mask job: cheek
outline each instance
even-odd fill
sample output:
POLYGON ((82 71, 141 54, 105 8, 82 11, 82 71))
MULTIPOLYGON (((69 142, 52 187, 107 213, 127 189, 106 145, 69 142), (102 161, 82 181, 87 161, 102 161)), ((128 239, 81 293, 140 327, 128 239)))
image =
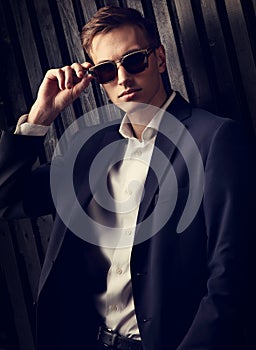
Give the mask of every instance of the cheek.
POLYGON ((107 95, 109 99, 110 97, 111 101, 113 96, 114 98, 115 85, 112 84, 114 83, 108 83, 110 84, 102 85, 103 89, 107 95))
POLYGON ((148 67, 146 71, 144 71, 144 79, 148 81, 146 82, 149 82, 149 86, 153 86, 152 85, 153 80, 154 82, 158 80, 160 75, 158 69, 158 65, 156 60, 151 60, 148 67))
POLYGON ((144 79, 144 85, 146 89, 150 90, 154 89, 154 88, 159 86, 160 78, 161 80, 161 75, 154 69, 150 69, 152 70, 148 71, 146 77, 144 79))

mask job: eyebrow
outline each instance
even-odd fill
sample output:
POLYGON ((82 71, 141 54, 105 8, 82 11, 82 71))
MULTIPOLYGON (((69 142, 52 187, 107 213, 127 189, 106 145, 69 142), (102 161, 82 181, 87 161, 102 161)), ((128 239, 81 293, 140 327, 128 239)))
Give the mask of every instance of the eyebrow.
POLYGON ((123 54, 123 55, 115 60, 105 59, 107 60, 102 60, 97 63, 97 65, 101 63, 109 62, 109 61, 113 62, 121 60, 123 57, 131 53, 136 52, 141 50, 145 50, 141 48, 135 48, 137 49, 133 49, 129 50, 123 54))

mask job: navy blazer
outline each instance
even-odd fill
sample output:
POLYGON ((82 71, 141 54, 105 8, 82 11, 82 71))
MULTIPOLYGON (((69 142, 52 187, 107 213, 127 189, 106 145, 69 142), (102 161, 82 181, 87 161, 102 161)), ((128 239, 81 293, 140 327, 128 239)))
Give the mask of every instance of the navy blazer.
MULTIPOLYGON (((253 203, 256 194, 254 157, 253 148, 238 123, 226 118, 221 118, 204 110, 192 108, 178 93, 163 117, 157 137, 138 217, 137 228, 130 264, 135 310, 144 350, 174 349, 181 350, 237 350, 252 349, 252 343, 248 339, 248 331, 254 327, 254 282, 255 262, 251 253, 255 242, 254 208, 253 203), (172 213, 159 225, 159 216, 163 212, 167 213, 172 213), (178 123, 178 130, 174 130, 173 117, 178 123), (187 221, 183 216, 187 209, 187 221), (198 154, 192 153, 197 148, 198 154)), ((95 350, 98 327, 102 321, 94 306, 94 295, 105 290, 109 264, 103 257, 99 247, 72 232, 72 225, 67 225, 67 220, 57 213, 40 280, 37 307, 37 337, 39 350, 73 349, 80 350, 95 350)), ((5 218, 43 215, 54 211, 56 202, 51 199, 49 165, 40 167, 32 172, 31 168, 43 143, 43 138, 20 136, 6 132, 2 134, 0 162, 0 215, 5 218)), ((89 182, 90 167, 95 156, 110 143, 117 141, 125 148, 125 141, 121 138, 116 123, 109 123, 104 129, 94 130, 91 137, 80 151, 74 166, 74 186, 79 203, 85 212, 93 195, 89 182)), ((60 193, 60 202, 70 221, 78 222, 72 201, 65 198, 63 188, 60 193)), ((101 168, 107 169, 111 156, 101 168)), ((102 181, 100 172, 94 181, 102 181)))

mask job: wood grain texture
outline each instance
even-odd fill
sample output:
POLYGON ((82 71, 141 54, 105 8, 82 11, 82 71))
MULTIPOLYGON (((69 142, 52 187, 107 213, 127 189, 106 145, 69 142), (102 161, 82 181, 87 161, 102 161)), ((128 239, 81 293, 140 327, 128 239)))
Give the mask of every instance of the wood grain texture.
POLYGON ((236 94, 235 85, 230 64, 226 45, 218 13, 215 2, 211 2, 204 0, 201 3, 202 14, 206 31, 205 46, 208 46, 207 58, 208 70, 208 74, 210 77, 211 89, 213 98, 216 108, 216 113, 226 116, 237 113, 237 118, 238 118, 240 107, 236 94))
POLYGON ((166 52, 167 63, 171 85, 173 89, 178 91, 182 94, 185 99, 188 99, 188 95, 186 87, 183 73, 181 63, 179 59, 179 54, 175 38, 175 34, 173 29, 173 25, 171 20, 169 10, 166 4, 166 0, 160 0, 157 2, 153 2, 153 7, 157 24, 158 29, 161 40, 165 48, 166 52))
POLYGON ((18 36, 18 38, 23 55, 27 73, 29 80, 31 88, 33 98, 35 98, 37 93, 38 88, 42 78, 42 71, 39 57, 31 24, 30 18, 26 4, 25 0, 21 0, 18 2, 15 0, 11 0, 10 3, 13 13, 18 36))
MULTIPOLYGON (((251 49, 251 46, 242 9, 241 4, 239 0, 226 0, 225 2, 234 42, 237 57, 241 74, 242 82, 242 87, 245 93, 249 111, 251 116, 256 115, 256 105, 255 101, 256 91, 256 69, 255 62, 253 58, 253 53, 251 49)), ((254 125, 256 125, 255 122, 254 118, 254 125)))
POLYGON ((1 1, 0 3, 0 24, 1 22, 0 31, 1 35, 0 36, 1 53, 0 57, 1 67, 0 66, 1 81, 5 83, 0 85, 0 91, 3 111, 5 112, 5 120, 1 120, 1 125, 3 129, 16 122, 18 118, 18 116, 26 112, 28 107, 26 102, 29 102, 23 92, 23 82, 20 75, 21 71, 26 70, 22 63, 23 63, 21 58, 20 60, 17 51, 20 52, 20 46, 14 45, 16 32, 14 33, 10 29, 14 26, 14 22, 12 14, 9 10, 9 6, 6 7, 1 1), (8 15, 6 15, 6 11, 8 11, 8 15))

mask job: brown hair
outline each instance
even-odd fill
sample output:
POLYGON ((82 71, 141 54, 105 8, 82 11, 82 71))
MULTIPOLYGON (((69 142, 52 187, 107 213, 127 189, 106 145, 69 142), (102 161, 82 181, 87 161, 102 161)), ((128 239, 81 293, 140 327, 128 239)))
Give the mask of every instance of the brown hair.
POLYGON ((92 41, 96 34, 101 33, 107 33, 112 30, 125 25, 129 25, 136 26, 141 28, 149 42, 149 45, 155 48, 159 47, 161 43, 155 26, 151 21, 146 18, 144 18, 140 12, 132 8, 125 8, 113 6, 106 6, 97 11, 87 24, 83 27, 81 33, 81 37, 82 45, 86 53, 90 56, 90 52, 92 41))

